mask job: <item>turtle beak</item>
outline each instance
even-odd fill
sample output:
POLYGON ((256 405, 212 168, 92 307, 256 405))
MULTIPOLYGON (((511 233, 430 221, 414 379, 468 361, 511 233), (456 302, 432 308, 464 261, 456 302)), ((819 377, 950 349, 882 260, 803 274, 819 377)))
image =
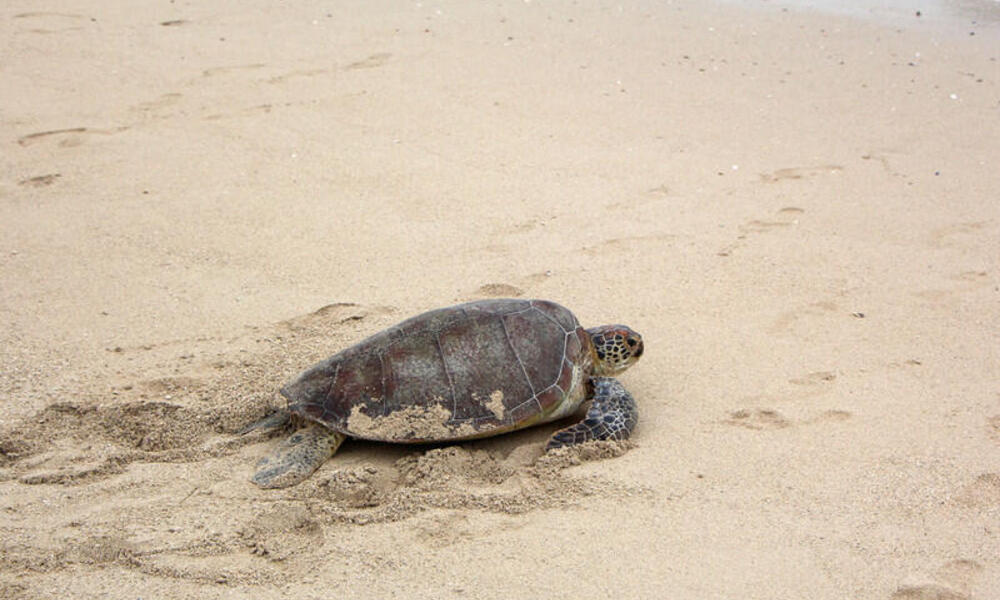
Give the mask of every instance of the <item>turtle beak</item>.
POLYGON ((633 362, 642 356, 644 349, 643 341, 641 335, 633 331, 628 336, 626 342, 630 351, 630 354, 633 362))

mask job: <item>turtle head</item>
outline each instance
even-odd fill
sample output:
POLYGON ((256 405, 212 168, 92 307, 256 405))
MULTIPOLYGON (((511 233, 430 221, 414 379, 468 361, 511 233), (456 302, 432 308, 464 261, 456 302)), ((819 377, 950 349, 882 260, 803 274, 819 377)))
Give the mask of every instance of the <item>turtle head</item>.
POLYGON ((593 344, 595 356, 594 374, 598 376, 614 376, 629 368, 642 356, 644 349, 641 335, 624 325, 607 325, 598 327, 587 329, 593 344))

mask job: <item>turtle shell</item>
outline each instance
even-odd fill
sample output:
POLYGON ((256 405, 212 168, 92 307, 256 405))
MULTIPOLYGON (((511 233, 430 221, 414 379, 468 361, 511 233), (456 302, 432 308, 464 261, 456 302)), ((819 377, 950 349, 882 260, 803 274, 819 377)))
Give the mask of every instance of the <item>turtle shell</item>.
POLYGON ((559 418, 573 412, 585 397, 592 364, 591 338, 568 309, 546 300, 494 299, 467 303, 423 313, 372 336, 311 367, 281 389, 291 411, 353 437, 392 442, 444 441, 483 437, 559 418))

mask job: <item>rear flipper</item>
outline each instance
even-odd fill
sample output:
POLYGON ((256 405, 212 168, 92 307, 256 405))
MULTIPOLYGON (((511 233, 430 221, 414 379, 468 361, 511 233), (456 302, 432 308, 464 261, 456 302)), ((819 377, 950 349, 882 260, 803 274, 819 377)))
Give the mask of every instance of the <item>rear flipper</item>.
POLYGON ((312 424, 294 433, 278 445, 271 453, 260 460, 257 465, 257 471, 251 479, 258 486, 265 489, 289 487, 303 481, 333 455, 344 440, 344 435, 317 424, 312 424))
POLYGON ((565 446, 580 444, 592 440, 624 440, 629 438, 638 421, 638 411, 632 395, 614 378, 597 377, 590 379, 594 389, 594 399, 584 420, 567 428, 557 431, 550 439, 546 447, 546 451, 565 446))
POLYGON ((257 430, 271 430, 286 426, 290 422, 291 414, 288 410, 281 410, 273 413, 257 421, 246 426, 237 433, 241 436, 257 430))

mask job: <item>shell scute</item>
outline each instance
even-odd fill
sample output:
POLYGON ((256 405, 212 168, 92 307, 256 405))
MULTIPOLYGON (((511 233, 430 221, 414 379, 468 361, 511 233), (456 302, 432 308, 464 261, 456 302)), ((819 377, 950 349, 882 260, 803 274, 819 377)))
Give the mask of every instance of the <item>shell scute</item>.
POLYGON ((578 367, 566 359, 562 364, 562 369, 559 377, 556 383, 563 391, 568 391, 573 387, 574 381, 574 370, 578 367))
POLYGON ((540 392, 537 396, 537 401, 543 412, 547 412, 552 410, 556 406, 564 400, 565 392, 560 386, 553 385, 540 392))
POLYGON ((386 406, 391 407, 398 403, 397 398, 427 399, 446 398, 450 402, 452 391, 444 364, 436 354, 436 343, 431 334, 421 334, 406 338, 386 349, 382 355, 383 392, 386 406))
POLYGON ((564 307, 551 301, 543 300, 530 300, 531 306, 560 325, 566 333, 570 332, 577 328, 579 325, 574 315, 564 307))
POLYGON ((568 360, 574 360, 574 358, 582 355, 584 346, 580 334, 586 335, 586 331, 579 327, 574 331, 566 336, 566 342, 565 355, 568 360))
POLYGON ((542 391, 556 381, 559 375, 565 350, 565 333, 561 326, 538 310, 530 310, 502 317, 509 343, 516 355, 519 368, 523 369, 522 379, 526 376, 531 388, 531 394, 542 391))
POLYGON ((337 378, 331 388, 326 401, 327 408, 335 412, 344 409, 349 410, 349 405, 358 402, 367 403, 380 398, 384 395, 382 387, 382 367, 379 355, 375 353, 359 353, 351 363, 351 368, 341 368, 337 378))
POLYGON ((502 317, 483 312, 479 314, 472 313, 468 319, 458 322, 440 334, 439 339, 441 355, 454 391, 454 402, 452 417, 454 421, 491 419, 496 420, 494 412, 484 404, 492 395, 497 394, 504 398, 529 398, 533 395, 520 366, 518 358, 507 339, 502 317))
POLYGON ((516 423, 527 422, 538 418, 541 412, 537 400, 533 398, 509 409, 508 414, 511 421, 516 423))

